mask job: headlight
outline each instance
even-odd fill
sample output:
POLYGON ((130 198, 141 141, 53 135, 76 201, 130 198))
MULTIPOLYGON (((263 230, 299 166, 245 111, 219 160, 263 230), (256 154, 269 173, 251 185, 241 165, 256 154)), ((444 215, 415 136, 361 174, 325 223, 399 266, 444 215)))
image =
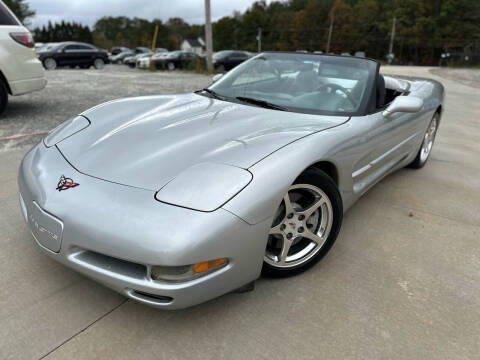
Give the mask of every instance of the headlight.
POLYGON ((45 146, 50 147, 55 145, 65 139, 84 129, 90 125, 90 121, 82 116, 78 116, 64 122, 51 131, 49 133, 43 140, 45 146))
POLYGON ((174 282, 180 282, 192 280, 213 272, 222 268, 228 264, 228 258, 221 258, 186 266, 152 266, 151 271, 151 278, 154 280, 174 282))
POLYGON ((236 195, 251 182, 253 175, 247 170, 233 166, 223 164, 209 163, 201 163, 186 169, 156 193, 155 197, 158 201, 195 210, 209 212, 216 210, 222 206, 236 195))

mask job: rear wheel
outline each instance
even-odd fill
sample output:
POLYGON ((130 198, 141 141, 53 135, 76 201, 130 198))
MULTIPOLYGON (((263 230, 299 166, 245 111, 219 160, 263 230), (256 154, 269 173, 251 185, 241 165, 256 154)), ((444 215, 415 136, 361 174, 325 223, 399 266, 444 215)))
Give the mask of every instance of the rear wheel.
POLYGON ((104 68, 105 67, 105 63, 103 59, 98 58, 94 60, 94 64, 93 64, 95 68, 95 69, 100 70, 104 68))
POLYGON ((6 86, 4 82, 0 80, 0 115, 4 112, 8 104, 8 91, 6 86))
POLYGON ((57 63, 55 59, 51 58, 46 58, 43 63, 45 68, 45 69, 50 70, 55 70, 57 67, 57 63))
POLYGON ((274 216, 273 222, 270 230, 264 258, 263 273, 270 276, 279 277, 291 276, 306 270, 320 260, 329 250, 337 238, 341 226, 343 215, 343 210, 341 197, 336 185, 330 177, 322 171, 313 168, 302 173, 288 190, 274 216))
POLYGON ((167 65, 168 70, 172 71, 175 70, 175 64, 171 62, 170 61, 167 65))
POLYGON ((423 167, 426 163, 430 155, 435 139, 439 121, 439 113, 437 112, 433 117, 425 134, 422 143, 421 147, 417 154, 416 158, 414 160, 409 166, 412 168, 419 169, 423 167))

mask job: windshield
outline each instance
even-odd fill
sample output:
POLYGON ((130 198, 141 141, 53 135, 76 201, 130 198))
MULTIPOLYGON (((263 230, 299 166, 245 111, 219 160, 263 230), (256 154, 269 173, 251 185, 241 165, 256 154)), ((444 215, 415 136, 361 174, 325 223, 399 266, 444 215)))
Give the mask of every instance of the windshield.
POLYGON ((218 97, 227 100, 254 103, 253 99, 258 104, 263 105, 267 103, 289 111, 335 115, 356 115, 364 113, 371 95, 378 64, 373 60, 324 55, 289 53, 265 53, 259 55, 235 68, 208 88, 218 97))
POLYGON ((174 58, 180 55, 181 53, 181 51, 175 51, 168 53, 167 57, 170 58, 174 58))
POLYGON ((229 55, 234 52, 229 50, 228 50, 224 50, 213 54, 213 59, 220 59, 229 55))

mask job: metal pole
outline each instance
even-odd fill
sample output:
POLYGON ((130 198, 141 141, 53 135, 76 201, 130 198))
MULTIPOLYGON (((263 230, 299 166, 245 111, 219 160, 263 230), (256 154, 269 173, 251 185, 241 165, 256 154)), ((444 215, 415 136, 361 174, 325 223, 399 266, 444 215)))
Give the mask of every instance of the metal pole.
POLYGON ((389 55, 391 56, 393 52, 393 47, 395 34, 396 18, 395 16, 393 19, 392 27, 391 36, 389 47, 389 55))
MULTIPOLYGON (((160 26, 156 25, 152 42, 152 52, 155 52, 155 50, 157 42, 159 27, 160 26)), ((150 70, 154 71, 156 67, 154 61, 153 62, 150 58, 149 65, 149 70, 150 70)))
POLYGON ((262 28, 258 28, 257 42, 258 46, 257 51, 259 53, 261 52, 262 44, 262 28))
POLYGON ((334 13, 333 13, 330 20, 330 24, 328 36, 326 51, 327 55, 330 51, 331 37, 332 36, 334 20, 334 13))
POLYGON ((155 51, 157 40, 158 35, 159 27, 160 26, 156 25, 153 38, 152 43, 152 52, 156 52, 155 51))
POLYGON ((212 54, 213 50, 212 41, 212 34, 211 17, 210 0, 205 0, 205 15, 206 19, 205 24, 206 49, 207 53, 206 55, 207 69, 209 72, 213 72, 212 54))

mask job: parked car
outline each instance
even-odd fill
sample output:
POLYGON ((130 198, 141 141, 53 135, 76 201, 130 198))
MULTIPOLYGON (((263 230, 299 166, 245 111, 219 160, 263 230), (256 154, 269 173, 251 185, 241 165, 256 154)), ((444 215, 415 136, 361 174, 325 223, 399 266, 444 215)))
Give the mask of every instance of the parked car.
POLYGON ((354 55, 356 57, 361 57, 365 58, 366 56, 365 52, 363 51, 356 51, 354 55))
POLYGON ((150 48, 144 47, 138 47, 135 49, 135 53, 137 54, 144 53, 150 53, 152 52, 150 48))
POLYGON ((124 52, 132 52, 132 50, 130 48, 118 46, 119 47, 112 47, 111 51, 110 52, 111 56, 114 56, 124 52))
POLYGON ((109 57, 110 62, 113 64, 123 64, 124 59, 131 56, 135 56, 135 54, 132 50, 128 50, 117 54, 118 55, 113 55, 109 57))
POLYGON ((250 55, 246 52, 242 51, 228 50, 224 50, 218 52, 213 55, 213 64, 215 69, 219 72, 224 72, 230 70, 244 61, 250 58, 250 55))
POLYGON ((8 104, 8 95, 17 96, 45 88, 46 82, 43 68, 41 63, 37 58, 34 48, 34 42, 31 34, 21 23, 4 3, 0 1, 0 114, 4 111, 8 104))
POLYGON ((41 51, 38 55, 44 66, 48 70, 52 70, 62 66, 68 66, 72 68, 79 66, 82 68, 88 68, 93 65, 97 69, 102 69, 105 64, 109 62, 107 52, 99 49, 90 44, 78 42, 63 42, 45 51, 41 51))
POLYGON ((142 57, 137 60, 137 68, 144 69, 148 69, 150 66, 150 62, 165 58, 168 54, 168 50, 167 52, 158 52, 154 53, 151 57, 142 57))
MULTIPOLYGON (((406 166, 419 169, 425 165, 432 151, 443 108, 444 88, 440 82, 424 78, 383 76, 379 62, 365 58, 281 52, 260 54, 235 68, 208 87, 192 93, 131 98, 107 102, 75 116, 54 130, 27 153, 20 166, 18 178, 20 209, 37 246, 48 256, 137 301, 163 309, 178 309, 197 304, 239 289, 253 289, 252 283, 263 273, 275 277, 291 276, 309 269, 329 252, 341 229, 343 215, 363 194, 389 174, 406 166)), ((414 188, 416 183, 407 184, 412 172, 405 172, 403 186, 414 188)), ((372 214, 372 223, 362 225, 367 228, 376 222, 372 214)))
POLYGON ((135 68, 138 60, 147 57, 151 57, 152 55, 151 51, 150 53, 139 53, 136 55, 130 56, 125 58, 123 62, 126 66, 127 65, 132 68, 135 68))
POLYGON ((167 56, 155 59, 155 65, 157 69, 163 69, 174 70, 178 68, 181 69, 185 68, 191 61, 199 57, 195 53, 183 51, 174 51, 167 54, 167 56))
POLYGON ((50 43, 45 43, 41 46, 35 48, 36 52, 38 53, 45 52, 50 50, 54 47, 58 45, 60 43, 54 42, 50 43))

